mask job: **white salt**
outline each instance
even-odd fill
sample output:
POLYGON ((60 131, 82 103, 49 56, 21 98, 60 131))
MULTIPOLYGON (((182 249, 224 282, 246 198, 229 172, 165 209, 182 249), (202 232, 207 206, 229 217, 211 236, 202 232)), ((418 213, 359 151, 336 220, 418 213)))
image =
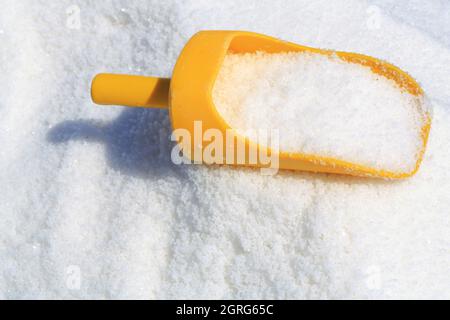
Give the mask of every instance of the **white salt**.
MULTIPOLYGON (((432 36, 450 29, 450 19, 442 19, 443 24, 437 27, 435 14, 418 28, 384 16, 379 29, 365 28, 369 16, 365 0, 286 0, 281 5, 271 1, 252 0, 240 1, 196 0, 157 2, 120 0, 112 1, 63 1, 24 0, 4 1, 0 13, 0 29, 4 30, 0 52, 0 186, 0 299, 90 299, 127 298, 218 299, 225 298, 309 299, 381 298, 450 299, 450 293, 450 85, 450 49, 432 36), (421 170, 411 179, 396 182, 296 172, 282 172, 275 176, 261 176, 259 170, 202 166, 174 166, 170 159, 170 122, 166 110, 97 107, 90 101, 89 86, 92 76, 99 72, 127 72, 130 66, 146 75, 170 76, 170 71, 187 39, 199 29, 255 30, 299 43, 366 53, 384 58, 413 73, 423 85, 436 109, 429 144, 421 170), (66 28, 64 13, 75 2, 80 6, 81 29, 77 30, 66 28), (120 8, 126 8, 131 23, 126 24, 120 8)), ((406 22, 422 21, 422 10, 411 13, 411 1, 385 4, 405 14, 406 22)), ((450 13, 450 3, 421 2, 419 6, 450 13)))
POLYGON ((279 129, 281 151, 306 153, 331 157, 390 171, 409 171, 414 169, 419 151, 422 146, 421 129, 424 120, 421 100, 399 87, 394 81, 374 73, 369 67, 343 61, 339 57, 308 53, 285 53, 271 54, 259 52, 242 54, 227 54, 215 84, 213 92, 214 101, 218 111, 230 126, 242 132, 252 129, 279 129))

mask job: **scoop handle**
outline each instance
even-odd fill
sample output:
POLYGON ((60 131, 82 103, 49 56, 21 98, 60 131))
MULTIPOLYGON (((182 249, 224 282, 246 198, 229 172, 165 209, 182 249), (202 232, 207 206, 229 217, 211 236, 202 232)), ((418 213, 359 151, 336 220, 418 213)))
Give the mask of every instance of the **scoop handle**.
POLYGON ((96 75, 92 82, 91 91, 91 96, 93 101, 98 104, 107 105, 121 105, 133 107, 146 107, 167 108, 169 104, 169 95, 170 79, 166 78, 149 77, 132 75, 114 74, 103 73, 96 75))

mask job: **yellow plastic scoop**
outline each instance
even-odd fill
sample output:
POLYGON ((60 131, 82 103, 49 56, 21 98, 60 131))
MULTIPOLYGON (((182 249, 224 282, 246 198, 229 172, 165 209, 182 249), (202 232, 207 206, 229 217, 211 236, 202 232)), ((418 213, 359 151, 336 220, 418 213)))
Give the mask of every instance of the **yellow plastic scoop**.
MULTIPOLYGON (((325 55, 336 55, 346 62, 359 64, 370 68, 373 72, 396 82, 401 89, 418 98, 423 97, 423 91, 414 79, 397 67, 375 58, 359 54, 311 48, 283 41, 256 33, 237 31, 202 31, 193 36, 182 50, 173 72, 172 79, 125 75, 107 74, 100 74, 95 77, 92 84, 92 98, 95 103, 110 105, 122 105, 136 107, 147 107, 168 108, 173 129, 190 133, 188 142, 185 137, 178 140, 179 144, 183 146, 184 155, 196 162, 201 161, 201 151, 212 142, 195 136, 200 122, 203 132, 209 129, 218 130, 224 138, 230 128, 217 111, 213 102, 212 90, 225 56, 228 52, 239 53, 252 53, 261 51, 268 53, 297 52, 308 52, 325 55)), ((374 168, 344 160, 318 155, 277 151, 253 142, 239 134, 232 150, 224 144, 221 154, 224 163, 230 164, 227 152, 232 154, 232 164, 236 164, 260 167, 268 167, 267 163, 250 156, 259 153, 277 154, 279 169, 287 169, 389 178, 405 178, 415 174, 421 163, 426 146, 431 123, 431 115, 424 110, 424 121, 421 129, 422 147, 418 154, 415 169, 405 171, 391 171, 374 168), (245 145, 246 151, 243 160, 236 157, 238 145, 245 145)))

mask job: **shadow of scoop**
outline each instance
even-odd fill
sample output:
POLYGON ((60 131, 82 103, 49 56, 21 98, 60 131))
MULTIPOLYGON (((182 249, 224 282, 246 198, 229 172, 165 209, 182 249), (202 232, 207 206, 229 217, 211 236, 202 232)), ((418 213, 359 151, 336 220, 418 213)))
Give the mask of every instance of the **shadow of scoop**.
POLYGON ((58 144, 76 140, 81 141, 105 143, 108 164, 114 169, 128 175, 145 178, 166 175, 170 172, 181 175, 182 170, 180 166, 173 164, 170 158, 170 154, 173 144, 170 140, 171 127, 169 118, 166 110, 150 109, 126 109, 116 119, 108 123, 87 120, 65 121, 52 128, 47 135, 47 140, 54 144, 58 144))

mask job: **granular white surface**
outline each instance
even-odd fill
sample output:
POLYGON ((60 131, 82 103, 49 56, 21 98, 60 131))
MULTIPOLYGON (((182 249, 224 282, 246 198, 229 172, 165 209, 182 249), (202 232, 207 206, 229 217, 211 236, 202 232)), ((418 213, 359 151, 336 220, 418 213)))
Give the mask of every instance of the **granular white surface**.
MULTIPOLYGON (((242 54, 227 53, 214 86, 213 97, 216 108, 228 124, 242 133, 260 130, 279 130, 280 151, 319 155, 348 161, 375 168, 398 172, 409 172, 414 170, 423 143, 421 133, 426 117, 422 99, 417 98, 401 88, 392 80, 376 74, 368 67, 346 62, 337 57, 310 53, 287 53, 269 54, 262 52, 242 54)), ((254 135, 251 139, 258 139, 254 135)))
POLYGON ((3 2, 0 12, 0 216, 0 298, 450 298, 450 85, 450 46, 448 13, 450 5, 447 1, 285 1, 281 4, 264 0, 226 1, 92 1, 57 1, 24 0, 3 2), (283 172, 275 176, 261 176, 259 170, 201 166, 174 166, 170 160, 170 126, 167 111, 95 106, 89 99, 90 80, 97 72, 118 72, 169 76, 180 50, 189 37, 200 29, 243 29, 267 34, 305 45, 365 53, 387 60, 410 72, 423 86, 435 108, 429 146, 419 173, 406 181, 390 182, 329 175, 283 172), (77 4, 80 10, 80 29, 68 29, 66 9, 77 4))

